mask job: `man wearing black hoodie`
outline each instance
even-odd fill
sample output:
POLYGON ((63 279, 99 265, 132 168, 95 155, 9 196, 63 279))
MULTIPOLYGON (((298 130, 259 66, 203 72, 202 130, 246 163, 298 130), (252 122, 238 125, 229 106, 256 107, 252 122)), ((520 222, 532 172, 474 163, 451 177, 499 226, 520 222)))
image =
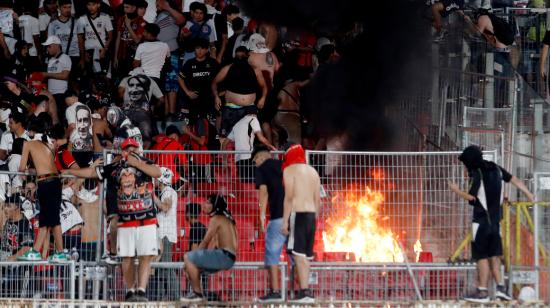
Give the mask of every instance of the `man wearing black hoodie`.
POLYGON ((507 291, 500 270, 502 252, 502 244, 500 233, 501 206, 503 198, 503 181, 512 184, 525 194, 530 202, 534 202, 534 197, 520 180, 495 163, 484 160, 481 149, 476 146, 467 146, 459 157, 467 169, 469 178, 469 192, 461 191, 456 183, 449 182, 450 189, 462 198, 468 201, 473 207, 472 238, 472 258, 477 261, 478 279, 478 288, 473 294, 465 297, 466 302, 486 303, 490 301, 487 287, 491 272, 497 284, 496 298, 503 300, 512 300, 507 291))

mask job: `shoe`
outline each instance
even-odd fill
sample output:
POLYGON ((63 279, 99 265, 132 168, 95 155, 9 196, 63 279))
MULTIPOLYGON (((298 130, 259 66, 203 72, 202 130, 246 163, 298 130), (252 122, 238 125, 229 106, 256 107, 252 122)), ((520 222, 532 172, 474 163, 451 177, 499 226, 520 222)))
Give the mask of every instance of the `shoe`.
POLYGON ((475 292, 468 296, 464 297, 464 300, 469 302, 480 303, 488 303, 490 302, 490 298, 487 290, 486 289, 484 290, 477 289, 475 292))
POLYGON ((65 262, 69 261, 69 257, 63 252, 56 252, 48 258, 48 261, 52 263, 58 263, 65 262))
POLYGON ((270 292, 263 296, 259 298, 259 302, 264 303, 269 303, 282 302, 283 300, 281 293, 279 292, 270 291, 270 292))
POLYGON ((116 265, 120 263, 121 262, 120 258, 115 255, 113 255, 109 253, 102 256, 101 261, 107 264, 112 265, 116 265))
POLYGON ((199 294, 195 292, 189 292, 185 297, 181 298, 181 301, 186 302, 199 302, 203 301, 203 297, 202 294, 199 294))
POLYGON ((315 303, 315 299, 311 293, 310 290, 299 290, 297 296, 297 297, 292 300, 293 303, 304 304, 311 304, 315 303))
POLYGON ((148 300, 148 299, 145 292, 142 290, 136 290, 134 297, 134 301, 139 302, 147 302, 148 300))
POLYGON ((17 258, 18 261, 42 261, 42 257, 40 253, 32 248, 30 249, 22 255, 18 257, 17 258))
POLYGON ((126 293, 125 300, 126 302, 130 302, 134 301, 135 296, 135 292, 131 290, 130 290, 126 293))
POLYGON ((512 297, 508 295, 506 287, 503 285, 497 285, 496 292, 495 294, 496 298, 502 300, 507 301, 511 301, 512 299, 512 297))

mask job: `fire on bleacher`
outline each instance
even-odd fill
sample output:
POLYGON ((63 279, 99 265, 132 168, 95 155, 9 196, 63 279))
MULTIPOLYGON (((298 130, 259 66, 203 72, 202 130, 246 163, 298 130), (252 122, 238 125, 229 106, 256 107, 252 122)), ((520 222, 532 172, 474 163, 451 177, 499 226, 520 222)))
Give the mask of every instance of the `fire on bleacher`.
POLYGON ((360 191, 354 189, 335 195, 333 199, 333 204, 345 204, 345 206, 337 206, 333 211, 326 221, 326 227, 323 233, 324 252, 345 252, 354 256, 356 262, 404 262, 404 256, 399 244, 397 236, 390 230, 381 226, 380 210, 384 200, 384 195, 380 192, 371 190, 368 186, 360 191))

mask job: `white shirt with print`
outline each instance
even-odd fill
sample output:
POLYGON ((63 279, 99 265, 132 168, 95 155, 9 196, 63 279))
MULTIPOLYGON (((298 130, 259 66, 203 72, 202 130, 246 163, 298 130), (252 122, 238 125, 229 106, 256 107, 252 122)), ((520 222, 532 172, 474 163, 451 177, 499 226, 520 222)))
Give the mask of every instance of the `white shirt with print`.
MULTIPOLYGON (((87 15, 84 15, 79 18, 78 23, 78 34, 84 34, 85 42, 85 49, 101 49, 102 47, 92 27, 89 22, 87 15)), ((107 33, 113 30, 113 28, 110 17, 104 13, 100 13, 95 19, 90 17, 104 45, 107 43, 107 33)))
MULTIPOLYGON (((261 132, 261 127, 256 115, 247 115, 244 117, 235 124, 228 136, 229 139, 235 141, 235 149, 238 153, 238 151, 252 151, 254 143, 255 135, 256 133, 261 132), (252 129, 249 135, 249 127, 252 129)), ((251 153, 243 153, 241 154, 235 154, 235 161, 245 160, 251 158, 251 153)))
MULTIPOLYGON (((64 71, 70 71, 72 64, 70 57, 63 53, 56 58, 50 58, 48 62, 47 73, 60 73, 64 71)), ((68 87, 68 80, 53 79, 55 78, 48 78, 48 90, 53 94, 60 94, 65 93, 68 87)))
MULTIPOLYGON (((59 37, 61 41, 62 51, 65 52, 67 51, 67 47, 71 31, 72 18, 69 18, 65 23, 59 20, 55 20, 51 22, 48 28, 48 36, 55 35, 59 37)), ((76 57, 80 55, 79 53, 78 40, 78 20, 74 18, 73 34, 70 45, 68 55, 72 57, 76 57)))
POLYGON ((165 186, 160 194, 160 198, 161 202, 165 202, 166 200, 171 199, 171 206, 170 211, 166 212, 159 210, 157 217, 159 226, 158 233, 159 239, 165 238, 166 236, 171 243, 177 243, 177 205, 178 197, 177 193, 173 188, 169 186, 165 186))

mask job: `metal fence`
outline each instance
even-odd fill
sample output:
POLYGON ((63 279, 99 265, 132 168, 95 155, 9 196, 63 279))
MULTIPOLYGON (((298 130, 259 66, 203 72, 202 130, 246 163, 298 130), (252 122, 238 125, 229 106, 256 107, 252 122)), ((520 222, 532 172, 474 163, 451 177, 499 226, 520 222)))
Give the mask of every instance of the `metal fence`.
POLYGON ((69 262, 61 264, 53 264, 46 262, 14 262, 0 261, 0 267, 1 273, 0 279, 1 283, 0 288, 0 298, 22 298, 45 299, 75 299, 75 292, 76 288, 75 275, 76 271, 74 262, 69 262))

